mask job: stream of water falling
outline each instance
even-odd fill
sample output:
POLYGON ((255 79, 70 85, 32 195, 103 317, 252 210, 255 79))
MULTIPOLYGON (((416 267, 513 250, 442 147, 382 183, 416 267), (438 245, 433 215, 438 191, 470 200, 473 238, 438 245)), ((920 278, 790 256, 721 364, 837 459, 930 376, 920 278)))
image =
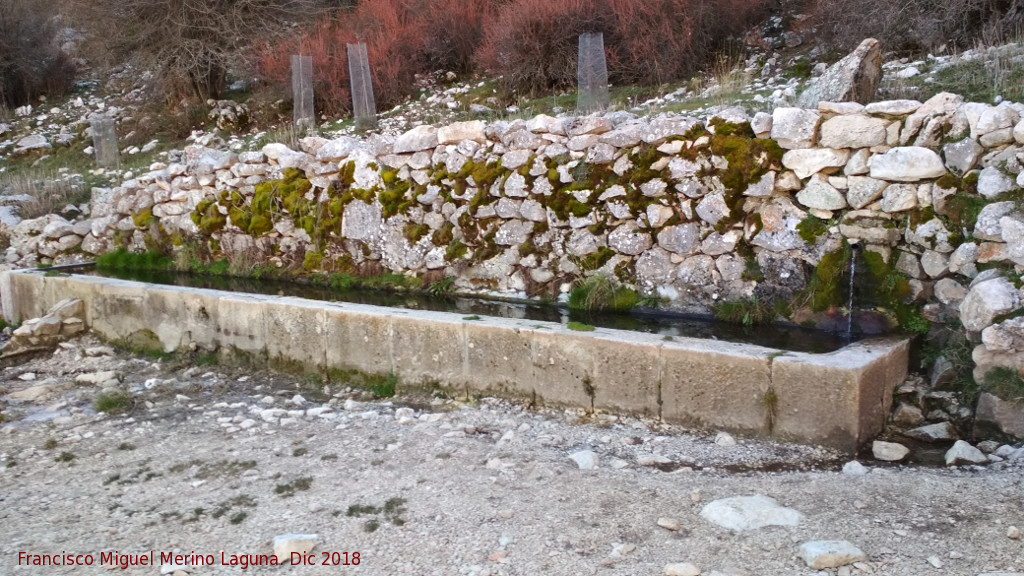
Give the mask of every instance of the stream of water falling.
POLYGON ((854 287, 854 282, 856 266, 857 252, 856 247, 851 247, 851 252, 849 272, 849 290, 847 312, 847 329, 846 336, 849 341, 852 337, 853 311, 854 287))

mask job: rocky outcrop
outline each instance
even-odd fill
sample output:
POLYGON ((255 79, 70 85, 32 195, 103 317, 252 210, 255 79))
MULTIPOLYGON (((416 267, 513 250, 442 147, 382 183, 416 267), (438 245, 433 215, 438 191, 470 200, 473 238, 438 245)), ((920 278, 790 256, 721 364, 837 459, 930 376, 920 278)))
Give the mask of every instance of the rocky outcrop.
POLYGON ((873 100, 882 78, 881 57, 882 50, 879 42, 874 39, 866 39, 853 52, 834 64, 820 77, 814 80, 800 96, 797 101, 797 106, 803 108, 816 108, 820 102, 855 102, 866 104, 873 100))
POLYGON ((84 303, 77 299, 67 299, 56 304, 44 316, 27 320, 13 332, 11 338, 0 350, 0 359, 35 352, 50 350, 66 339, 77 335, 85 331, 84 314, 84 303))

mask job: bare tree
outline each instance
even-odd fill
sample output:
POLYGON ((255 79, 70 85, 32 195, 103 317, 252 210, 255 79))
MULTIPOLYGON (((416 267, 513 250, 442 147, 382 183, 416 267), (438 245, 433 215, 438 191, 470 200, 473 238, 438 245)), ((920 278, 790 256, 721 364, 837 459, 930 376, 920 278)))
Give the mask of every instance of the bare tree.
POLYGON ((69 86, 74 78, 74 68, 69 58, 60 50, 56 40, 57 24, 52 4, 47 0, 0 0, 0 105, 17 106, 40 94, 61 90, 69 86))
POLYGON ((167 96, 192 96, 202 99, 219 97, 225 89, 227 71, 237 62, 240 51, 258 41, 285 31, 291 22, 304 21, 313 15, 322 3, 316 0, 72 0, 76 13, 114 56, 130 57, 159 73, 167 96))

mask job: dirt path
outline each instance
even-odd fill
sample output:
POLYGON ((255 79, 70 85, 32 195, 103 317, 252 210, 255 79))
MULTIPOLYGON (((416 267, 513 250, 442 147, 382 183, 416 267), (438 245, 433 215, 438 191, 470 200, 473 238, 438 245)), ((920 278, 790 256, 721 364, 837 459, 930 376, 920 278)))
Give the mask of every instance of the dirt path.
POLYGON ((486 399, 474 405, 424 398, 363 403, 359 392, 331 390, 326 397, 318 384, 267 371, 254 374, 217 365, 196 367, 109 354, 85 338, 49 357, 2 372, 0 398, 7 397, 0 449, 0 574, 160 574, 160 552, 210 555, 215 565, 187 568, 190 574, 421 574, 425 575, 662 574, 667 563, 691 562, 706 575, 816 574, 798 555, 799 544, 813 540, 848 540, 866 552, 866 562, 821 573, 915 575, 1024 571, 1023 543, 1006 536, 1011 525, 1024 527, 1024 462, 1002 463, 983 470, 875 468, 861 477, 837 472, 840 456, 825 449, 742 440, 733 446, 715 444, 715 433, 695 434, 633 419, 587 418, 578 412, 540 411, 486 399), (731 532, 700 517, 701 508, 715 499, 756 494, 768 496, 804 515, 798 526, 731 532), (318 534, 315 563, 359 559, 359 566, 223 566, 221 561, 272 553, 272 538, 285 533, 318 534), (91 410, 100 387, 73 383, 76 376, 116 370, 136 405, 131 414, 109 417, 91 410), (19 554, 62 553, 92 555, 94 566, 19 567, 19 554), (116 551, 120 554, 153 554, 158 566, 119 568, 97 565, 101 553, 116 551), (583 471, 569 456, 587 449, 597 454, 597 469, 583 471), (679 531, 658 527, 659 517, 676 521, 679 531))

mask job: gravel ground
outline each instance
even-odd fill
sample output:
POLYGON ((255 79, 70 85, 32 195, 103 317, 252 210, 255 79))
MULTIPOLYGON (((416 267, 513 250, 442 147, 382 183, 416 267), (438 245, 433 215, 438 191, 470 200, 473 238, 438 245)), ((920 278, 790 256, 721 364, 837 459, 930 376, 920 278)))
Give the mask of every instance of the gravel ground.
POLYGON ((161 574, 160 553, 211 555, 215 565, 186 568, 190 574, 420 574, 424 575, 663 574, 668 563, 692 562, 704 575, 821 574, 978 574, 988 572, 1024 572, 1022 540, 1007 537, 1011 526, 1024 526, 1024 462, 1002 463, 983 469, 883 467, 865 459, 869 474, 856 476, 838 472, 846 457, 822 448, 723 437, 642 420, 527 407, 489 398, 470 403, 427 397, 399 397, 377 402, 354 390, 324 390, 320 383, 272 372, 128 356, 85 337, 43 357, 0 373, 0 402, 5 417, 0 440, 0 574, 109 574, 112 566, 19 566, 19 554, 87 554, 98 563, 101 552, 153 555, 157 565, 130 567, 122 574, 161 574), (701 508, 717 498, 765 494, 804 515, 798 526, 732 532, 702 519, 701 508), (313 566, 224 566, 221 561, 272 553, 274 536, 290 533, 318 534, 313 566), (811 540, 848 540, 866 553, 865 562, 818 572, 798 556, 798 545, 811 540), (92 407, 103 386, 116 387, 107 371, 117 371, 120 389, 132 391, 132 410, 120 416, 98 415, 92 407), (598 457, 597 469, 583 470, 568 456, 589 449, 598 457), (325 559, 341 563, 359 553, 359 565, 321 566, 325 559))

